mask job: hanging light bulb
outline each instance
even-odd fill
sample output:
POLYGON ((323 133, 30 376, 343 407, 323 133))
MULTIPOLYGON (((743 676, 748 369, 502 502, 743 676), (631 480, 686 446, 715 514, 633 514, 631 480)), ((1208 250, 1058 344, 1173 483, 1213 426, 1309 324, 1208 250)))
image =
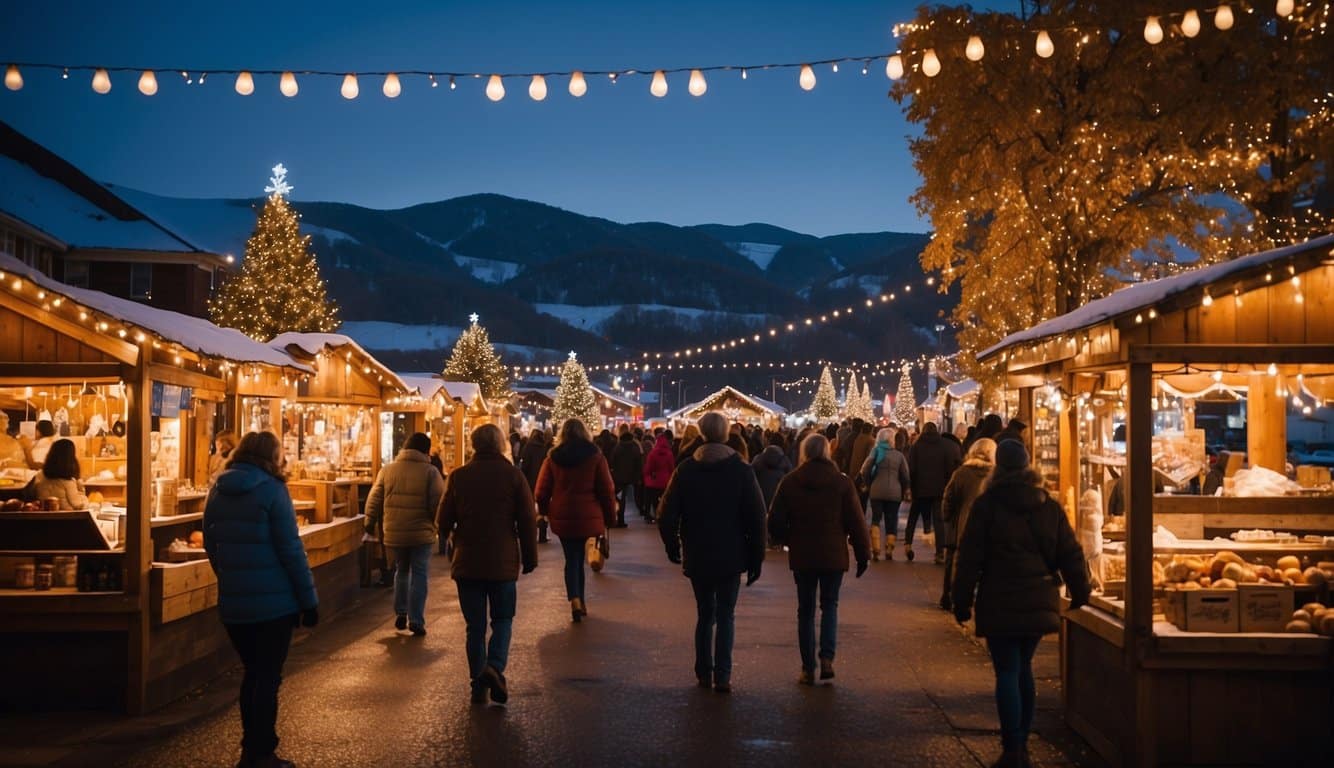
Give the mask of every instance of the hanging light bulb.
POLYGON ((800 87, 804 90, 808 91, 813 90, 816 84, 816 76, 811 66, 807 64, 803 64, 800 71, 799 80, 800 87))
POLYGON ((287 97, 295 97, 299 90, 298 84, 295 75, 290 71, 286 71, 281 75, 280 82, 280 90, 283 95, 287 97))
POLYGON ((1159 43, 1163 40, 1164 34, 1163 29, 1157 16, 1149 16, 1146 22, 1143 33, 1145 40, 1151 45, 1155 45, 1159 43))
POLYGON ((892 80, 897 80, 903 77, 904 73, 904 67, 902 57, 896 54, 887 58, 886 71, 887 77, 892 80))
POLYGON ((142 73, 138 83, 138 90, 143 94, 147 96, 152 96, 156 94, 158 89, 158 84, 154 73, 150 70, 142 73))
POLYGON ((505 95, 505 91, 502 79, 499 75, 493 74, 489 79, 485 91, 488 98, 493 102, 497 102, 503 99, 505 95))
POLYGON ((941 71, 941 64, 934 49, 929 49, 924 53, 921 68, 923 73, 928 77, 935 77, 941 71))
POLYGON ((969 38, 966 46, 965 53, 968 60, 976 62, 981 60, 985 54, 985 47, 982 40, 979 36, 974 35, 969 38))
POLYGON ((573 96, 577 98, 581 97, 587 93, 587 85, 582 71, 574 71, 571 76, 568 88, 569 93, 573 96))
POLYGON ((543 75, 534 75, 531 80, 528 91, 531 98, 535 101, 541 101, 545 99, 548 92, 546 83, 543 75))
POLYGON ((349 73, 345 75, 340 91, 341 95, 346 99, 351 100, 356 98, 360 92, 355 74, 349 73))
POLYGON ((392 99, 398 97, 401 93, 401 83, 397 73, 389 73, 386 77, 382 87, 382 91, 385 96, 392 99))
POLYGON ((236 92, 240 95, 246 96, 251 95, 254 91, 254 85, 253 78, 250 72, 243 71, 238 74, 234 85, 236 92))
POLYGON ((1035 46, 1035 51, 1038 56, 1044 58, 1050 58, 1054 53, 1054 44, 1050 35, 1047 30, 1041 30, 1037 36, 1035 46))
POLYGON ((6 68, 5 79, 5 85, 9 90, 14 91, 20 90, 23 85, 23 79, 17 65, 11 64, 6 68))
POLYGON ((92 80, 92 87, 95 92, 99 94, 105 94, 111 91, 112 86, 107 69, 100 68, 96 70, 92 80))
POLYGON ((1184 15, 1181 24, 1182 33, 1188 38, 1195 38, 1199 33, 1201 28, 1201 24, 1198 12, 1194 10, 1189 10, 1184 15))
POLYGON ((1202 304, 1204 307, 1208 307, 1212 305, 1213 301, 1212 296, 1206 292, 1203 297, 1202 304))
POLYGON ((1231 29, 1234 23, 1234 18, 1232 10, 1228 4, 1222 4, 1217 9, 1215 15, 1215 25, 1217 29, 1225 31, 1231 29))
POLYGON ((1292 15, 1295 5, 1294 0, 1277 0, 1275 7, 1277 15, 1281 18, 1286 18, 1292 15))
POLYGON ((1217 383, 1221 383, 1223 378, 1223 372, 1220 370, 1215 370, 1212 374, 1213 381, 1217 383))
POLYGON ((702 72, 698 69, 691 70, 688 88, 690 94, 697 97, 703 95, 707 90, 707 82, 702 72))
POLYGON ((741 79, 746 81, 747 77, 747 71, 744 67, 741 71, 741 79))

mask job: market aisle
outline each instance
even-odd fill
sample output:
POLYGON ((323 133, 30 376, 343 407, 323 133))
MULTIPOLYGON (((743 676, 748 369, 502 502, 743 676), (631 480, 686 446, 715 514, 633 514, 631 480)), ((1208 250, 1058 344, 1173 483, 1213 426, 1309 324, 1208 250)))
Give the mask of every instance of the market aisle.
MULTIPOLYGON (((862 580, 845 582, 836 684, 809 689, 796 685, 795 592, 783 553, 772 553, 761 581, 741 594, 733 693, 730 697, 695 689, 692 670, 693 605, 687 583, 663 555, 656 531, 637 522, 614 534, 613 557, 603 575, 590 576, 588 620, 571 626, 561 584, 559 545, 542 545, 540 569, 522 581, 510 670, 511 698, 508 709, 476 707, 468 702, 461 617, 445 559, 435 558, 426 639, 394 634, 388 596, 384 591, 294 646, 283 691, 280 753, 302 766, 533 765, 876 765, 957 766, 988 764, 997 751, 990 668, 984 650, 963 635, 948 616, 934 607, 941 571, 928 563, 876 563, 862 580)), ((111 763, 138 766, 223 766, 235 763, 240 724, 234 706, 217 711, 238 684, 232 675, 191 705, 215 710, 170 733, 106 734, 99 742, 145 745, 137 754, 120 747, 111 763)), ((1097 765, 1059 719, 1055 643, 1048 642, 1040 655, 1040 709, 1033 751, 1040 765, 1097 765)), ((81 751, 68 764, 86 764, 99 751, 81 751)))

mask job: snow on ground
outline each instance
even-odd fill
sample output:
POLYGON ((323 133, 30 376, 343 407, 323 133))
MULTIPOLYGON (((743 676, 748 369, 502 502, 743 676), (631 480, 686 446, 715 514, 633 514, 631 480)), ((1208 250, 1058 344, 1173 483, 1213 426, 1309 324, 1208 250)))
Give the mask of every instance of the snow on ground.
POLYGON ((734 242, 726 245, 736 252, 752 261, 761 270, 767 270, 774 257, 783 246, 774 244, 745 242, 734 242))
POLYGON ((304 234, 318 235, 323 237, 328 240, 331 244, 344 241, 354 244, 360 244, 360 241, 354 237, 344 232, 335 229, 302 223, 301 228, 304 234))
POLYGON ((475 279, 492 284, 504 283, 514 278, 522 270, 522 265, 513 262, 462 256, 452 253, 452 258, 457 265, 469 271, 475 279))
POLYGON ((737 313, 653 304, 633 304, 586 306, 563 304, 535 304, 534 308, 537 312, 550 315, 576 328, 597 332, 611 318, 623 309, 632 308, 647 312, 666 312, 674 314, 684 324, 691 324, 703 320, 740 319, 752 325, 762 325, 769 317, 759 313, 737 313))
POLYGON ((861 276, 848 276, 834 280, 829 283, 830 288, 842 288, 854 286, 861 290, 868 298, 878 297, 882 292, 884 286, 889 277, 882 275, 863 275, 861 276))

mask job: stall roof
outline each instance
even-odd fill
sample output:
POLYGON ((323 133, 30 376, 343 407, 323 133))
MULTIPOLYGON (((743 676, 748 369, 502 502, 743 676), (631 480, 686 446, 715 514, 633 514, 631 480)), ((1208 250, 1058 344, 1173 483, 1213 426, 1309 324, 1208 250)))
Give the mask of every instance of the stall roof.
POLYGON ((590 387, 600 396, 614 401, 632 409, 642 407, 641 403, 618 394, 600 385, 590 383, 590 387))
POLYGON ((979 388, 979 384, 975 379, 968 378, 949 385, 944 389, 951 398, 960 399, 976 393, 979 388))
POLYGON ((728 385, 698 401, 689 404, 666 414, 666 418, 675 418, 698 409, 707 403, 729 393, 741 399, 749 402, 760 410, 778 415, 787 415, 787 410, 777 404, 754 396, 748 395, 728 385))
POLYGON ((1203 288, 1231 279, 1302 253, 1334 247, 1334 233, 1297 244, 1252 254, 1158 280, 1134 284, 1065 314, 1010 335, 977 355, 978 360, 984 360, 1016 345, 1083 330, 1112 319, 1151 308, 1170 298, 1194 293, 1196 301, 1203 300, 1203 288))
POLYGON ((414 391, 422 398, 428 400, 444 389, 445 382, 433 374, 419 373, 412 374, 398 374, 399 378, 410 391, 414 391))
POLYGON ((269 341, 269 346, 284 353, 290 353, 293 348, 313 359, 326 350, 331 351, 349 347, 372 364, 380 375, 384 377, 387 383, 405 392, 410 391, 410 387, 404 383, 397 373, 390 370, 368 353, 356 342, 346 335, 334 333, 313 333, 287 332, 277 336, 269 341))
POLYGON ((450 381, 441 380, 442 387, 448 396, 455 400, 466 403, 471 403, 480 400, 484 403, 485 401, 481 393, 479 385, 472 382, 450 381))
POLYGON ((0 254, 0 268, 8 276, 19 276, 51 295, 62 296, 71 301, 127 325, 142 329, 164 341, 204 356, 223 359, 236 363, 259 363, 313 373, 314 369, 280 350, 256 341, 235 329, 220 327, 206 320, 146 305, 93 290, 66 285, 46 276, 8 255, 0 254))

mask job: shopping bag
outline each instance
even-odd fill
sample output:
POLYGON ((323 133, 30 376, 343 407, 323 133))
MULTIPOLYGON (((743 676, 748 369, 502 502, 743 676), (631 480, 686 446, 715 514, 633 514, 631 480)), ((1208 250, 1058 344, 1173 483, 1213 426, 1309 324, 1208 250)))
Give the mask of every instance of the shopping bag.
POLYGON ((595 573, 601 571, 605 563, 605 557, 598 542, 598 538, 591 538, 586 541, 586 558, 590 567, 595 573))

